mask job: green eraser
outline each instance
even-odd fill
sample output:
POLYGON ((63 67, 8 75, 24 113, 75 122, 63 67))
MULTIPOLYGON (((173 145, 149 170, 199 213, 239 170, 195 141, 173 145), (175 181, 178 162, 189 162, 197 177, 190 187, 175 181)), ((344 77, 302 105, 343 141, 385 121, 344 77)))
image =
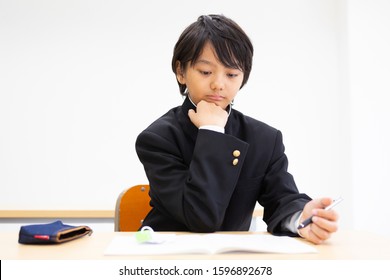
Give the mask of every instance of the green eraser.
POLYGON ((142 243, 147 242, 152 240, 152 232, 148 230, 143 230, 145 231, 139 231, 135 233, 135 237, 137 242, 142 243))

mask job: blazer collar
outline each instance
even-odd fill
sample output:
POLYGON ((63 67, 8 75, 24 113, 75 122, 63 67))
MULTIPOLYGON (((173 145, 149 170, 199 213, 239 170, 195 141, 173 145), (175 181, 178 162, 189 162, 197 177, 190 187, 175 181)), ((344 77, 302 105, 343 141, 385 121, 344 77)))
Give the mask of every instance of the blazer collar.
POLYGON ((178 120, 183 129, 186 133, 187 134, 191 135, 191 138, 196 138, 196 136, 198 132, 198 128, 193 124, 189 118, 188 113, 189 109, 193 109, 195 110, 196 108, 191 102, 188 97, 186 97, 181 107, 181 116, 179 116, 178 120))
POLYGON ((188 118, 189 118, 188 115, 188 111, 191 109, 196 110, 196 106, 195 105, 190 99, 188 96, 186 96, 182 105, 182 111, 184 115, 188 118))

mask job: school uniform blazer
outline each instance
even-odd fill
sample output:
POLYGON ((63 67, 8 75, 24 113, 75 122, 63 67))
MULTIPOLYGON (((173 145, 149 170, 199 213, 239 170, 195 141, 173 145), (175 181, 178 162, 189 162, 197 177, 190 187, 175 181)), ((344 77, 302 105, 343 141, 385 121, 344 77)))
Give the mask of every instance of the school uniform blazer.
POLYGON ((152 227, 155 231, 180 231, 203 232, 226 231, 245 231, 249 229, 254 208, 257 200, 264 208, 264 220, 268 225, 267 230, 272 233, 292 235, 283 229, 281 222, 303 208, 310 199, 307 195, 299 193, 293 178, 287 171, 288 161, 284 151, 281 132, 263 123, 232 109, 225 127, 225 134, 210 130, 200 129, 193 125, 188 116, 188 109, 196 109, 187 97, 181 106, 172 109, 140 133, 136 141, 136 152, 145 170, 150 186, 150 193, 152 209, 144 220, 143 225, 152 227))

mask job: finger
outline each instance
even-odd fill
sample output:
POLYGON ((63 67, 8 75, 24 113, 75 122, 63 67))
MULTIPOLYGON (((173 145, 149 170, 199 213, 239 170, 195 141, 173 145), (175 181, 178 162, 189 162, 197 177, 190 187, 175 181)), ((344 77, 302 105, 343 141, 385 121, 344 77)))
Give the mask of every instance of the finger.
POLYGON ((330 238, 332 233, 333 232, 330 232, 321 227, 320 228, 317 224, 313 224, 311 227, 311 231, 312 233, 316 238, 318 240, 324 241, 330 238))
POLYGON ((190 118, 192 114, 193 116, 196 112, 192 109, 189 109, 188 114, 190 118))
MULTIPOLYGON (((337 224, 335 223, 330 222, 329 224, 321 224, 317 219, 316 223, 311 224, 310 227, 310 231, 309 233, 311 238, 318 244, 318 242, 322 242, 330 238, 333 232, 337 231, 337 224)), ((328 221, 322 219, 321 220, 326 222, 324 223, 328 223, 328 221)))
MULTIPOLYGON (((312 220, 314 229, 320 229, 329 233, 332 233, 337 231, 338 229, 338 224, 334 221, 315 216, 312 220)), ((318 233, 319 234, 320 234, 319 230, 318 233)))
POLYGON ((188 116, 193 124, 198 127, 199 127, 197 123, 197 113, 192 109, 191 108, 188 112, 188 116))
POLYGON ((318 235, 316 234, 315 225, 313 224, 311 224, 306 234, 308 240, 315 244, 320 244, 322 243, 324 239, 323 239, 318 235))
POLYGON ((322 205, 321 204, 321 208, 324 208, 330 205, 331 203, 332 205, 333 199, 329 197, 323 197, 325 198, 321 198, 320 201, 322 205))
POLYGON ((195 112, 193 109, 190 109, 188 112, 188 116, 193 123, 193 119, 196 113, 195 112))
POLYGON ((332 210, 316 209, 317 210, 313 211, 314 214, 312 215, 316 216, 329 220, 335 222, 338 220, 338 213, 336 211, 332 210))

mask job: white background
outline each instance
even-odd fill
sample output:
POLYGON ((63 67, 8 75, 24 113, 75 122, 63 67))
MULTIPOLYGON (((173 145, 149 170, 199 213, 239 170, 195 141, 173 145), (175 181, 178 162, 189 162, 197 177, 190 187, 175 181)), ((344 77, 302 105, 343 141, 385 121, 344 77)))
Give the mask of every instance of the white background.
POLYGON ((183 103, 170 65, 173 47, 181 32, 201 14, 222 13, 240 24, 252 40, 255 48, 254 64, 250 79, 235 100, 235 108, 282 130, 291 171, 301 191, 313 196, 343 196, 345 200, 339 207, 341 227, 369 230, 390 235, 390 224, 384 217, 390 216, 388 201, 390 185, 387 179, 390 168, 389 94, 390 62, 390 2, 384 0, 250 1, 158 1, 98 1, 0 0, 0 210, 62 209, 110 210, 114 208, 117 195, 128 186, 147 182, 143 169, 135 153, 134 144, 136 136, 149 124, 172 107, 183 103))

